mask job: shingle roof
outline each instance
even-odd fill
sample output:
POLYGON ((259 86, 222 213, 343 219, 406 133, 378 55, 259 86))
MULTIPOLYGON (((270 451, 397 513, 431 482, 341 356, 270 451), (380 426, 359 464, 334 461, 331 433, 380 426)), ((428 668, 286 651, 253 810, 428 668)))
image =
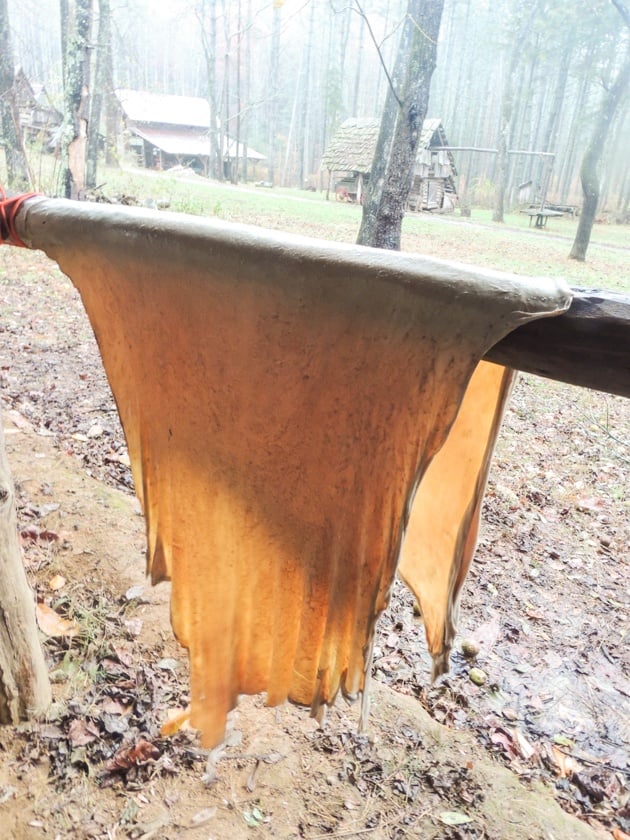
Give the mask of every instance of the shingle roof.
MULTIPOLYGON (((343 123, 331 141, 322 158, 322 167, 334 171, 352 171, 366 173, 370 172, 376 147, 381 120, 350 118, 343 123)), ((441 121, 438 117, 424 120, 418 148, 420 150, 428 147, 435 132, 441 128, 441 121)))

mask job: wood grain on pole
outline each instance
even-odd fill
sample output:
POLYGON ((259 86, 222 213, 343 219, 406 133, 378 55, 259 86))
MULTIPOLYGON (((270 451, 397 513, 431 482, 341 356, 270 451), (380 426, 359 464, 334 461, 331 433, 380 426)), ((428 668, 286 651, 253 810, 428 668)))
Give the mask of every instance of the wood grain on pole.
POLYGON ((516 329, 489 351, 484 358, 488 360, 541 376, 630 398, 630 296, 615 292, 575 289, 573 301, 569 310, 560 316, 534 321, 516 329))

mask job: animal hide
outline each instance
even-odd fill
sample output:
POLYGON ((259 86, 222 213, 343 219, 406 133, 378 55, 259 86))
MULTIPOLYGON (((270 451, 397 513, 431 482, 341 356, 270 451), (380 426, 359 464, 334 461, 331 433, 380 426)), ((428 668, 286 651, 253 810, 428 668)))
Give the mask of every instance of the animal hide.
POLYGON ((445 441, 482 354, 510 330, 532 318, 562 312, 571 302, 568 287, 554 281, 520 278, 411 255, 322 242, 213 221, 121 208, 43 200, 29 202, 16 225, 22 241, 51 255, 78 288, 92 323, 126 434, 135 482, 146 518, 149 571, 154 582, 172 579, 171 615, 174 631, 191 656, 191 721, 209 747, 222 739, 226 715, 241 693, 266 692, 269 705, 290 699, 318 710, 341 691, 352 698, 364 689, 375 622, 387 603, 413 501, 411 551, 405 554, 402 571, 421 601, 431 648, 440 668, 452 635, 452 612, 474 545, 481 493, 508 379, 500 367, 485 365, 490 377, 476 376, 460 438, 450 438, 441 461, 435 457, 445 441), (434 524, 445 530, 434 540, 434 524))

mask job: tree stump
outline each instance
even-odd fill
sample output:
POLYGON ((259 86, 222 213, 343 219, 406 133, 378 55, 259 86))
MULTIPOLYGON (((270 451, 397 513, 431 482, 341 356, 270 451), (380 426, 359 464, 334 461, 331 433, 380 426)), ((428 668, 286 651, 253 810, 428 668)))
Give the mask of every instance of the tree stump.
POLYGON ((0 411, 0 724, 12 724, 42 714, 50 703, 51 693, 45 661, 38 637, 33 595, 25 574, 20 547, 17 536, 14 490, 6 456, 2 420, 0 411))

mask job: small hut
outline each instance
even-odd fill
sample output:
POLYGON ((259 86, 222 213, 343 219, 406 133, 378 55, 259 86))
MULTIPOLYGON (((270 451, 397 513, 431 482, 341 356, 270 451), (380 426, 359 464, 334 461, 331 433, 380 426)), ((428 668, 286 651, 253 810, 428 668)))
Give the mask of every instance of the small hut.
MULTIPOLYGON (((380 125, 379 120, 351 118, 345 121, 333 138, 322 158, 322 167, 329 171, 328 195, 333 191, 338 200, 361 203, 366 184, 369 178, 376 147, 380 125)), ((454 179, 457 173, 452 153, 446 147, 448 143, 440 118, 425 119, 419 142, 412 185, 408 201, 408 208, 412 210, 425 210, 447 212, 454 209, 457 203, 457 193, 454 179)))
POLYGON ((19 68, 16 72, 14 86, 16 102, 23 134, 25 139, 30 142, 40 140, 46 148, 53 138, 56 131, 62 123, 63 117, 62 113, 55 108, 44 85, 30 82, 23 69, 19 68))

